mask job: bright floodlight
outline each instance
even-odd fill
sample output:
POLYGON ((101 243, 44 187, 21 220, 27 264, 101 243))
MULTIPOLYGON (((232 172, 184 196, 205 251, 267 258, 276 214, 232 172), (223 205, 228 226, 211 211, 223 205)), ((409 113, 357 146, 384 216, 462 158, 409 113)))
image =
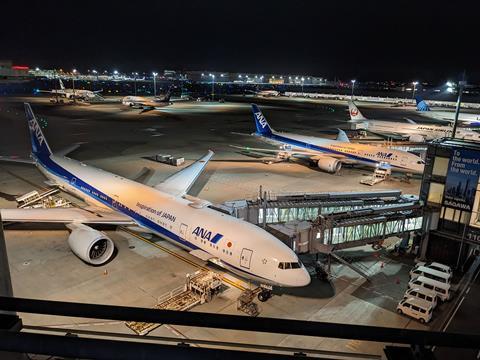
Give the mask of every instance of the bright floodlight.
POLYGON ((242 78, 242 75, 240 74, 239 73, 238 78, 242 78))
POLYGON ((221 74, 221 77, 224 77, 224 74, 221 74))
POLYGON ((152 76, 157 76, 159 74, 155 72, 151 73, 154 75, 152 76))
POLYGON ((452 87, 453 85, 454 84, 450 81, 447 81, 446 85, 448 86, 446 87, 452 87))
POLYGON ((412 84, 416 86, 417 84, 418 86, 418 81, 414 81, 412 84))
POLYGON ((303 77, 300 79, 303 81, 306 79, 303 77))
POLYGON ((97 72, 96 70, 92 70, 92 71, 95 75, 97 72))
POLYGON ((78 71, 75 69, 73 69, 73 73, 76 73, 78 71))
POLYGON ((350 83, 355 84, 356 80, 354 79, 350 81, 352 82, 350 83))
POLYGON ((202 77, 205 76, 203 72, 201 75, 202 77))
POLYGON ((118 74, 118 71, 116 70, 115 69, 113 73, 116 75, 118 74))
POLYGON ((37 68, 36 66, 35 71, 39 71, 40 70, 38 66, 37 68))

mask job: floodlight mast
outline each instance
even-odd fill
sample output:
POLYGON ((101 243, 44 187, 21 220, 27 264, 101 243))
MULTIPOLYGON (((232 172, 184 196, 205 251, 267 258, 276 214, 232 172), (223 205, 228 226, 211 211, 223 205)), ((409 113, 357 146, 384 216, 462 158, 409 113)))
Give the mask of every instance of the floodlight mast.
POLYGON ((458 94, 456 106, 455 115, 452 132, 452 138, 455 138, 458 123, 458 119, 461 105, 462 96, 464 87, 467 81, 463 80, 458 82, 458 94))

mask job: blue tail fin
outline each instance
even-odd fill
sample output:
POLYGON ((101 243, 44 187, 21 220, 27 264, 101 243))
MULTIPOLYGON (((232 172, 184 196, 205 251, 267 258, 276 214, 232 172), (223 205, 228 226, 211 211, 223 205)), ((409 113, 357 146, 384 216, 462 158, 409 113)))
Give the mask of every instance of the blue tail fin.
POLYGON ((32 154, 36 157, 41 160, 48 158, 52 153, 40 126, 37 121, 29 103, 24 103, 26 116, 28 123, 32 148, 32 154))
POLYGON ((269 125, 266 119, 256 104, 252 104, 252 107, 253 115, 256 127, 256 132, 257 134, 266 135, 271 135, 272 133, 272 129, 269 125))
POLYGON ((418 111, 430 111, 430 109, 428 105, 420 96, 416 96, 415 98, 416 102, 416 106, 418 111))

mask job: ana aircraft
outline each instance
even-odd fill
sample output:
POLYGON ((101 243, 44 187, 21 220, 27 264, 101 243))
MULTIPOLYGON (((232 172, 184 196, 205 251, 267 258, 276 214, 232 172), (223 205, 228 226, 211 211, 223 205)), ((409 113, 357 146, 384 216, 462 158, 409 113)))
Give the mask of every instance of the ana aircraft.
POLYGON ((31 161, 47 178, 51 184, 82 199, 92 205, 88 208, 16 209, 1 209, 3 221, 23 222, 63 223, 72 230, 67 241, 73 252, 82 260, 93 265, 101 265, 110 260, 114 252, 114 243, 104 233, 92 228, 87 224, 110 224, 140 227, 144 231, 153 233, 177 245, 203 260, 209 260, 238 275, 261 284, 263 289, 259 294, 259 300, 266 301, 271 295, 272 286, 295 287, 307 286, 310 282, 309 274, 294 252, 279 240, 259 227, 211 208, 210 202, 186 195, 188 191, 214 154, 210 151, 199 160, 153 187, 148 186, 90 166, 64 156, 58 156, 52 152, 29 104, 25 105, 32 146, 31 161))
POLYGON ((287 158, 291 157, 304 158, 314 161, 321 170, 331 173, 337 173, 341 168, 342 164, 356 164, 376 168, 388 168, 394 171, 419 174, 423 173, 424 161, 418 156, 405 151, 395 150, 389 148, 355 143, 350 142, 345 132, 339 129, 337 138, 334 140, 288 133, 280 133, 272 129, 257 105, 252 104, 252 108, 256 131, 253 135, 268 143, 278 146, 280 149, 263 149, 234 146, 247 152, 276 154, 280 158, 287 158))
MULTIPOLYGON (((426 101, 421 98, 422 97, 416 96, 416 105, 418 113, 421 115, 438 120, 446 121, 450 122, 454 122, 455 118, 455 112, 449 111, 431 110, 429 106, 426 101)), ((480 114, 462 113, 460 111, 459 115, 458 120, 466 125, 471 126, 480 126, 480 114)))
MULTIPOLYGON (((413 120, 407 119, 408 123, 376 120, 371 120, 364 117, 353 101, 349 101, 348 106, 349 106, 350 122, 355 124, 355 128, 365 130, 375 134, 379 134, 385 136, 392 136, 407 139, 412 142, 423 142, 444 137, 451 137, 452 133, 452 126, 446 125, 434 125, 416 124, 413 120)), ((455 137, 458 138, 476 141, 480 141, 480 133, 468 129, 457 128, 455 137)))
POLYGON ((60 89, 44 90, 38 90, 38 92, 51 94, 55 95, 71 100, 75 99, 82 100, 86 101, 100 98, 102 98, 99 94, 104 90, 99 90, 95 91, 79 89, 66 89, 62 81, 59 77, 59 80, 60 89))
POLYGON ((162 108, 174 104, 170 101, 171 95, 171 89, 169 89, 165 95, 152 98, 149 98, 137 96, 127 96, 122 99, 122 104, 129 106, 136 109, 142 109, 141 113, 148 112, 153 110, 157 110, 162 108))

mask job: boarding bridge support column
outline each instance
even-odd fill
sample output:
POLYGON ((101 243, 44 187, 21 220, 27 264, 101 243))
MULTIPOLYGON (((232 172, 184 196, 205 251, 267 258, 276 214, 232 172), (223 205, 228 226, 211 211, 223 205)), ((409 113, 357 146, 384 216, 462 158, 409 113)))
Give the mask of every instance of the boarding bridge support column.
MULTIPOLYGON (((0 296, 13 297, 13 292, 11 280, 8 260, 5 239, 3 229, 3 222, 0 215, 0 296)), ((6 330, 9 331, 19 331, 22 326, 21 320, 15 313, 9 312, 2 312, 0 306, 0 331, 6 330)), ((9 353, 0 351, 0 359, 13 360, 25 359, 24 355, 22 354, 9 353)))

